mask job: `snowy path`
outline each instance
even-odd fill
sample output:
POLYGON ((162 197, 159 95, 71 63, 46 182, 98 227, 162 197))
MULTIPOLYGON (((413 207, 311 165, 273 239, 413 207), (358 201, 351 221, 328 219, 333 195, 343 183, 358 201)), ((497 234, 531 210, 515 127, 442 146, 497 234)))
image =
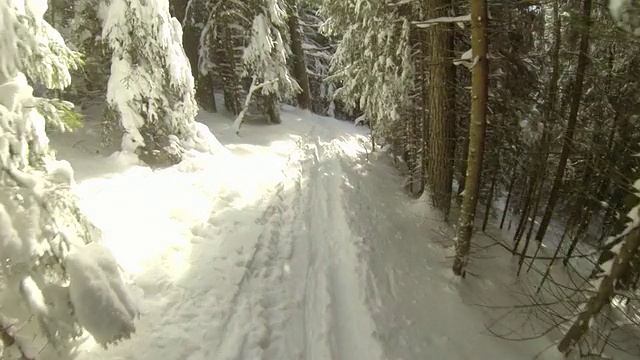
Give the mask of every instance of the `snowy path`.
POLYGON ((132 165, 116 157, 95 157, 96 149, 87 145, 85 154, 75 146, 97 142, 90 126, 79 133, 54 140, 60 154, 74 165, 79 183, 77 189, 83 209, 104 231, 104 243, 111 248, 135 285, 143 313, 134 338, 105 350, 88 341, 82 346, 79 360, 255 360, 294 360, 531 359, 549 345, 548 341, 505 343, 486 333, 487 312, 469 305, 490 298, 498 303, 509 297, 504 285, 514 283, 506 271, 511 257, 481 264, 487 279, 475 279, 466 285, 452 283, 447 248, 450 229, 435 219, 424 202, 409 199, 401 188, 402 180, 384 158, 364 156, 365 131, 350 124, 286 108, 283 125, 273 126, 246 123, 239 138, 230 128, 231 120, 204 114, 201 120, 211 127, 224 146, 216 155, 192 154, 178 166, 159 171, 132 165))
MULTIPOLYGON (((229 143, 230 154, 220 156, 213 164, 225 168, 198 174, 215 177, 208 186, 201 180, 191 180, 203 197, 211 196, 211 217, 203 224, 197 224, 197 216, 188 214, 187 203, 181 204, 182 209, 165 209, 174 222, 172 231, 160 223, 158 233, 170 231, 173 238, 159 242, 165 249, 152 256, 132 255, 131 250, 144 252, 144 247, 154 247, 153 240, 141 238, 138 247, 125 239, 108 240, 126 236, 123 230, 114 232, 106 241, 124 261, 126 269, 136 269, 135 282, 140 289, 144 312, 138 333, 130 340, 107 350, 87 346, 80 359, 279 359, 383 359, 382 349, 375 337, 375 327, 366 299, 366 262, 360 255, 363 238, 354 234, 350 219, 344 180, 355 163, 362 138, 357 132, 350 135, 334 120, 319 118, 296 124, 290 129, 294 134, 262 146, 229 143)), ((80 185, 83 203, 93 202, 92 208, 100 208, 100 202, 116 201, 116 190, 109 191, 110 196, 95 198, 96 186, 102 192, 116 181, 112 179, 96 184, 89 181, 80 185)), ((140 237, 145 227, 153 226, 151 215, 149 221, 131 225, 140 237)), ((120 220, 111 218, 102 222, 102 228, 117 227, 120 220)), ((130 205, 142 207, 146 199, 140 195, 130 205)), ((187 174, 172 174, 173 181, 187 174)), ((193 171, 185 165, 181 171, 193 171)))

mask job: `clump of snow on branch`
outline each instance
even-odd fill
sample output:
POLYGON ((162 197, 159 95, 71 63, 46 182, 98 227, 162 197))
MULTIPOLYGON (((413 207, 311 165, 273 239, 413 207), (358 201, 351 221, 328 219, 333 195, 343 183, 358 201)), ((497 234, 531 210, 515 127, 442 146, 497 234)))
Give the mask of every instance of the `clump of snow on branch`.
POLYGON ((96 243, 92 243, 82 247, 78 247, 66 257, 66 265, 70 280, 69 293, 76 315, 85 328, 89 331, 97 342, 101 344, 107 344, 115 342, 135 332, 134 319, 140 314, 136 303, 124 284, 116 261, 112 253, 102 245, 96 243))

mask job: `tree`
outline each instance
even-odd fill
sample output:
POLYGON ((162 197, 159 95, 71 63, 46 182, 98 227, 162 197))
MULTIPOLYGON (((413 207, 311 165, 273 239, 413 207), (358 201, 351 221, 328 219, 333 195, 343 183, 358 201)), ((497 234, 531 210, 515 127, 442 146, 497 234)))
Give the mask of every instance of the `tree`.
MULTIPOLYGON (((347 108, 360 110, 372 130, 372 135, 384 142, 395 145, 410 157, 410 172, 419 162, 417 158, 418 149, 415 145, 420 134, 413 130, 410 136, 404 137, 406 128, 412 129, 418 120, 413 117, 415 111, 410 94, 415 86, 412 59, 412 49, 410 45, 411 18, 403 15, 404 7, 398 6, 390 7, 383 1, 362 2, 358 1, 329 0, 324 2, 320 10, 320 15, 327 19, 322 30, 327 36, 341 36, 336 52, 331 61, 331 74, 327 80, 336 85, 337 89, 334 93, 334 98, 343 101, 347 108)), ((407 4, 409 11, 412 5, 407 4)))
POLYGON ((75 89, 79 101, 89 100, 106 95, 111 61, 111 55, 110 50, 107 45, 102 41, 101 34, 101 26, 98 14, 102 0, 79 0, 74 4, 73 11, 74 15, 70 25, 70 35, 68 39, 70 46, 84 55, 84 66, 77 76, 74 77, 71 87, 75 89))
POLYGON ((111 0, 106 6, 102 19, 102 36, 112 51, 111 75, 108 83, 107 100, 115 117, 123 129, 122 150, 137 154, 143 161, 152 166, 165 166, 177 163, 181 160, 182 146, 181 141, 195 137, 194 120, 198 110, 195 100, 194 81, 188 61, 182 46, 182 30, 178 20, 169 16, 169 0, 111 0))
POLYGON ((34 359, 43 344, 34 347, 26 335, 21 336, 18 329, 32 318, 38 325, 38 332, 34 339, 54 347, 59 351, 68 350, 69 342, 82 334, 82 328, 87 329, 100 344, 107 345, 128 337, 135 331, 134 320, 138 312, 123 283, 115 260, 106 248, 99 244, 100 232, 81 212, 71 191, 73 184, 73 170, 67 161, 57 161, 48 146, 47 127, 67 129, 78 124, 72 104, 59 100, 34 97, 30 83, 40 83, 50 89, 64 89, 71 81, 70 70, 79 65, 79 54, 68 49, 59 33, 42 19, 47 7, 39 1, 7 0, 0 3, 0 45, 3 50, 0 54, 0 255, 0 286, 4 290, 0 299, 0 357, 11 358, 14 354, 23 359, 34 359), (13 304, 26 303, 26 313, 18 308, 6 309, 13 304))
MULTIPOLYGON (((454 78, 455 74, 453 64, 450 60, 453 50, 453 22, 433 24, 427 28, 429 35, 429 41, 422 45, 429 49, 429 69, 430 77, 428 82, 429 92, 429 132, 427 164, 427 178, 430 188, 434 206, 444 214, 445 219, 448 219, 452 192, 454 149, 453 145, 455 125, 455 103, 451 101, 453 94, 454 78)), ((427 15, 434 18, 447 16, 451 9, 450 0, 427 0, 427 15)))
POLYGON ((487 56, 488 52, 488 39, 487 35, 488 17, 486 0, 471 0, 471 10, 470 14, 472 31, 471 39, 473 68, 471 91, 471 113, 469 129, 469 137, 468 160, 465 188, 461 211, 458 221, 458 231, 455 248, 455 256, 453 264, 453 273, 458 276, 465 276, 474 225, 475 215, 478 199, 481 177, 486 127, 486 115, 488 95, 488 81, 489 69, 487 56))
POLYGON ((208 37, 202 38, 203 30, 211 20, 210 16, 214 3, 210 1, 200 0, 172 0, 173 15, 181 22, 183 29, 183 33, 182 42, 184 47, 185 53, 189 60, 192 74, 195 80, 196 92, 195 96, 198 103, 205 111, 212 112, 217 112, 214 89, 214 81, 215 73, 211 70, 207 61, 200 67, 201 51, 201 46, 204 54, 211 54, 215 53, 214 44, 208 37))
POLYGON ((293 68, 293 75, 300 87, 300 91, 297 96, 298 107, 299 106, 304 109, 310 109, 311 105, 311 98, 309 80, 305 58, 305 52, 303 48, 302 35, 300 30, 299 17, 298 0, 289 0, 288 9, 288 22, 289 32, 291 39, 291 45, 293 68))
MULTIPOLYGON (((595 317, 599 315, 602 309, 611 302, 617 285, 629 270, 632 265, 633 260, 637 255, 640 248, 640 231, 638 227, 637 220, 640 213, 640 205, 636 205, 628 214, 629 222, 625 230, 615 238, 625 238, 612 249, 613 257, 607 261, 608 266, 601 278, 598 279, 595 285, 596 291, 589 299, 559 343, 557 348, 561 353, 568 355, 582 339, 588 331, 595 317)), ((614 19, 621 28, 638 36, 637 30, 640 26, 640 18, 637 3, 625 0, 612 0, 610 4, 610 10, 614 19)), ((583 12, 585 19, 590 18, 591 10, 591 0, 583 0, 583 12)), ((634 187, 638 196, 640 189, 640 181, 636 181, 634 187)))
POLYGON ((283 30, 287 16, 285 9, 286 5, 283 0, 263 0, 256 8, 248 43, 244 50, 243 59, 244 75, 251 78, 255 76, 259 84, 264 84, 260 89, 262 106, 270 123, 281 123, 279 108, 280 101, 299 92, 300 88, 298 84, 290 74, 287 63, 290 50, 285 41, 286 37, 283 30))
POLYGON ((545 210, 541 223, 535 238, 538 242, 542 241, 545 235, 559 197, 563 182, 568 158, 572 148, 573 139, 576 127, 580 105, 582 97, 585 73, 588 62, 589 41, 591 20, 591 9, 590 0, 584 0, 589 1, 588 5, 585 1, 584 8, 583 21, 584 23, 579 47, 578 62, 573 90, 571 97, 571 102, 566 131, 564 135, 562 150, 554 179, 545 210))

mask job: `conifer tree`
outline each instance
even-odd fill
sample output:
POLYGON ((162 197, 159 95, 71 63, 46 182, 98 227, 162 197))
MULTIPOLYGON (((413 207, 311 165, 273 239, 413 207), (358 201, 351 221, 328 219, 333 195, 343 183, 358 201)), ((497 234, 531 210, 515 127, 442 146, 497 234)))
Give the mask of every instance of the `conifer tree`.
POLYGON ((111 113, 123 128, 122 150, 136 153, 143 161, 152 166, 166 166, 180 162, 183 149, 183 142, 196 136, 194 125, 194 119, 198 109, 195 99, 194 81, 188 61, 182 46, 182 29, 178 20, 170 17, 168 0, 111 0, 102 3, 102 38, 109 46, 112 52, 111 71, 108 85, 107 100, 111 108, 111 113))
POLYGON ((30 83, 40 83, 50 89, 64 89, 71 81, 70 70, 79 65, 79 54, 69 50, 61 36, 42 18, 47 8, 38 0, 5 0, 0 3, 0 46, 3 50, 0 54, 0 255, 0 340, 0 357, 9 359, 15 355, 23 359, 34 359, 43 346, 48 344, 61 352, 69 351, 69 341, 81 335, 84 327, 101 344, 106 345, 130 336, 135 330, 134 320, 138 312, 123 283, 115 260, 108 250, 99 244, 100 232, 82 213, 71 191, 74 181, 73 169, 67 161, 57 161, 48 145, 47 128, 67 129, 78 124, 72 104, 59 100, 34 97, 30 83), (38 326, 38 332, 32 337, 20 333, 19 328, 32 318, 38 326), (26 304, 26 312, 16 308, 15 304, 26 304), (37 347, 31 341, 39 342, 37 347))

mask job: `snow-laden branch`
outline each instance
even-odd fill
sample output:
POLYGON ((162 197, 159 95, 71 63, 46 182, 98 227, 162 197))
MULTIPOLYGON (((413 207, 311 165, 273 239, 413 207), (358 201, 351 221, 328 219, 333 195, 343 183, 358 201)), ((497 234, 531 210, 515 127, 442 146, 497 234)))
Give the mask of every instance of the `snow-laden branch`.
POLYGON ((252 82, 248 92, 245 99, 242 109, 234 121, 232 126, 238 136, 239 134, 240 128, 243 122, 244 117, 249 106, 253 93, 268 85, 269 85, 278 81, 278 79, 273 80, 264 82, 257 85, 257 77, 255 74, 252 78, 252 82))
POLYGON ((468 14, 466 15, 457 16, 449 17, 441 17, 430 19, 423 21, 415 21, 411 23, 421 28, 426 28, 437 24, 446 23, 457 23, 470 22, 472 17, 468 14))

